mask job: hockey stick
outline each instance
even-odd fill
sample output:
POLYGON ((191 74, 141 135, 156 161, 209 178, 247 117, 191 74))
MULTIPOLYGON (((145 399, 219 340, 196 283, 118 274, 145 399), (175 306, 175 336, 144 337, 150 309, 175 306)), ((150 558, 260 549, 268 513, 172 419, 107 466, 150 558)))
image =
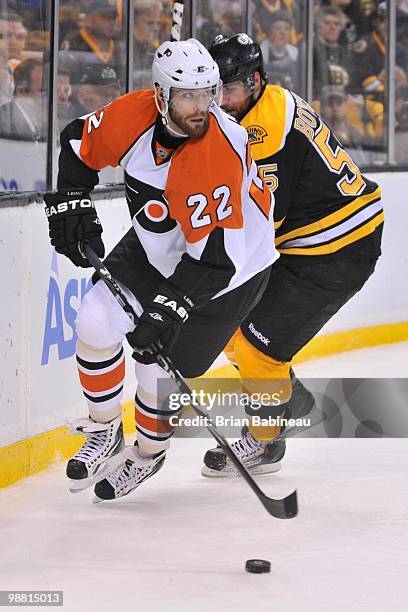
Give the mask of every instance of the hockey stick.
POLYGON ((181 37, 181 32, 183 16, 184 8, 184 0, 176 0, 173 5, 172 24, 170 37, 170 41, 175 42, 180 41, 181 37))
MULTIPOLYGON (((274 499, 269 497, 262 491, 246 468, 234 453, 223 435, 213 425, 209 424, 205 426, 218 443, 237 470, 251 488, 269 514, 277 518, 287 519, 296 517, 298 511, 297 496, 296 490, 283 499, 274 499)), ((103 281, 120 305, 125 311, 131 320, 133 325, 136 326, 138 318, 119 285, 86 241, 82 245, 82 250, 103 281)), ((191 390, 173 364, 170 358, 166 355, 160 341, 151 344, 152 352, 157 362, 175 383, 181 393, 186 393, 191 396, 191 390)), ((197 415, 204 418, 206 422, 212 421, 207 411, 202 407, 192 403, 192 407, 197 415)))

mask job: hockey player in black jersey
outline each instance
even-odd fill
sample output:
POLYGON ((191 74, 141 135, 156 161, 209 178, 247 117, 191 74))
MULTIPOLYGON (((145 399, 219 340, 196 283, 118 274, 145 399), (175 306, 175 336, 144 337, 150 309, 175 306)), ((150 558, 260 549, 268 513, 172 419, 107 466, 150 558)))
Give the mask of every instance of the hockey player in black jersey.
MULTIPOLYGON (((258 172, 275 196, 274 216, 277 248, 281 256, 273 266, 268 286, 260 301, 227 346, 225 352, 232 363, 239 363, 244 388, 252 392, 281 389, 279 406, 266 405, 256 412, 247 407, 248 416, 256 414, 264 418, 282 415, 300 417, 307 413, 313 405, 313 398, 295 377, 291 368, 292 359, 342 306, 361 289, 374 270, 380 251, 383 217, 380 187, 362 174, 330 129, 306 102, 290 91, 267 83, 261 50, 258 44, 242 32, 228 39, 222 36, 216 38, 210 48, 210 52, 219 65, 223 88, 223 108, 235 117, 248 131, 252 155, 258 167, 258 172)), ((250 425, 249 430, 232 448, 254 473, 277 471, 285 451, 285 440, 272 442, 281 432, 279 426, 257 427, 250 425)), ((228 462, 220 448, 207 451, 204 461, 203 476, 221 476, 230 473, 228 462)))

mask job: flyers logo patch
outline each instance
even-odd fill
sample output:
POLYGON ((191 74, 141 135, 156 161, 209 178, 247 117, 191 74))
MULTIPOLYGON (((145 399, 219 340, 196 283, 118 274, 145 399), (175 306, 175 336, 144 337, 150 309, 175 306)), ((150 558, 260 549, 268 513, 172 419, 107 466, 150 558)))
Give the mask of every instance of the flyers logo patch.
POLYGON ((139 226, 145 230, 157 234, 163 234, 172 230, 177 226, 176 221, 171 218, 168 206, 163 196, 162 190, 153 187, 125 173, 125 179, 126 197, 133 225, 136 229, 139 226))
POLYGON ((160 222, 167 218, 168 214, 168 210, 167 206, 163 203, 157 200, 151 200, 145 204, 144 212, 147 218, 151 221, 156 222, 160 222))
POLYGON ((267 135, 268 135, 266 131, 263 127, 257 125, 253 125, 246 128, 248 133, 248 138, 250 145, 255 144, 262 143, 267 135))

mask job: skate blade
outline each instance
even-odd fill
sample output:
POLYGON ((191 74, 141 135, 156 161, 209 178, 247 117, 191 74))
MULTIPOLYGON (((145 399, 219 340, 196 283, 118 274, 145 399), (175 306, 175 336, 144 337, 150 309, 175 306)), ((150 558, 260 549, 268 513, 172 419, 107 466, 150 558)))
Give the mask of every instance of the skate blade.
MULTIPOLYGON (((239 475, 238 471, 231 468, 218 471, 207 467, 208 466, 203 466, 201 473, 202 476, 210 478, 222 478, 235 477, 239 475)), ((279 472, 281 468, 281 464, 278 460, 278 462, 272 464, 268 464, 257 466, 253 468, 249 468, 250 475, 258 475, 274 473, 279 472)))
POLYGON ((70 479, 69 489, 71 493, 79 493, 91 487, 108 476, 118 468, 125 460, 123 454, 124 450, 102 462, 97 472, 92 476, 88 478, 79 480, 74 480, 70 479))
POLYGON ((69 488, 70 492, 74 494, 79 493, 85 490, 92 485, 92 478, 84 478, 86 479, 77 480, 69 479, 69 488))
POLYGON ((111 500, 105 500, 101 498, 100 498, 97 496, 95 494, 92 500, 93 505, 94 504, 98 504, 105 501, 113 501, 111 500))
POLYGON ((69 487, 69 491, 74 494, 80 493, 81 492, 88 488, 89 485, 85 485, 77 486, 73 484, 70 484, 69 487))

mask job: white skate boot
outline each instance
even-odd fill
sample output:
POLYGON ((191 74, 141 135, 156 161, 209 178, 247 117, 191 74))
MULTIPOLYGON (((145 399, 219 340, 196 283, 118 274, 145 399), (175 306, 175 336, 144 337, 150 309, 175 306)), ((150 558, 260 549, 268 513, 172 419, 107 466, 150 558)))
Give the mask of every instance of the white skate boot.
MULTIPOLYGON (((165 459, 166 451, 162 451, 152 456, 146 457, 141 457, 138 452, 138 446, 136 441, 134 447, 130 446, 125 448, 120 455, 122 458, 122 464, 114 471, 103 480, 96 483, 94 491, 98 501, 103 500, 110 500, 122 497, 132 492, 141 484, 162 468, 165 459)), ((107 463, 111 463, 110 459, 107 463)))
MULTIPOLYGON (((104 477, 108 473, 104 467, 105 460, 120 452, 125 446, 121 416, 119 416, 107 423, 98 423, 89 418, 80 419, 72 423, 70 427, 71 433, 78 434, 86 434, 86 439, 82 447, 76 455, 68 462, 66 472, 67 476, 70 480, 70 488, 71 492, 78 492, 87 488, 104 477)), ((116 467, 111 463, 109 466, 109 471, 113 471, 116 467)))

